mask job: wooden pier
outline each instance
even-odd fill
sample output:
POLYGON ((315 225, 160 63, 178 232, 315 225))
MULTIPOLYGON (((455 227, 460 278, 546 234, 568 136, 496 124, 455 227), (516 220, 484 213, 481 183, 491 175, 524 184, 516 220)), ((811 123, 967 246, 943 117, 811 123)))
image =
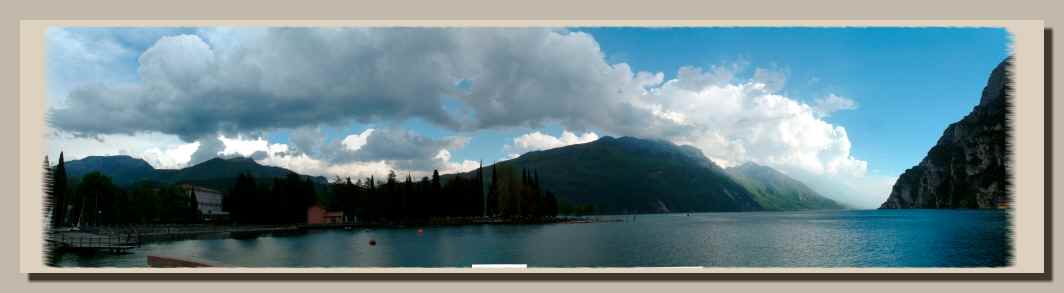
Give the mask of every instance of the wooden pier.
POLYGON ((47 241, 56 249, 76 251, 87 251, 91 252, 100 251, 104 251, 112 253, 124 253, 140 245, 140 238, 133 234, 117 235, 105 235, 74 231, 69 231, 65 232, 58 232, 51 235, 47 241))

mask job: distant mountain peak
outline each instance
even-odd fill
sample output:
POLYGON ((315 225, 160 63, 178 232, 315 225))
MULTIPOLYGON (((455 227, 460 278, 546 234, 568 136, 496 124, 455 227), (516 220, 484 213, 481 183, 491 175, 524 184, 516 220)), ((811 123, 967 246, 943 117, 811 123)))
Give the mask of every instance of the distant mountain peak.
POLYGON ((69 162, 79 161, 84 164, 95 165, 105 164, 116 165, 120 165, 128 167, 143 168, 153 168, 151 165, 142 159, 136 158, 126 155, 99 155, 95 156, 87 156, 81 159, 68 161, 69 162))
POLYGON ((249 157, 237 156, 233 156, 229 157, 216 157, 199 163, 191 166, 197 166, 207 164, 252 164, 256 165, 263 166, 253 159, 249 157))
POLYGON ((727 169, 742 168, 746 168, 758 167, 762 166, 751 161, 744 162, 744 163, 730 167, 727 169))
POLYGON ((726 169, 731 170, 769 170, 775 172, 784 173, 776 169, 765 165, 758 164, 752 161, 747 161, 743 163, 735 166, 733 166, 726 169))
POLYGON ((247 162, 259 164, 254 159, 250 157, 241 156, 237 155, 239 156, 235 156, 224 158, 224 160, 234 162, 247 162))
POLYGON ((121 154, 119 155, 95 155, 87 156, 82 159, 102 159, 106 158, 117 159, 132 159, 139 160, 141 159, 134 158, 128 155, 121 154))

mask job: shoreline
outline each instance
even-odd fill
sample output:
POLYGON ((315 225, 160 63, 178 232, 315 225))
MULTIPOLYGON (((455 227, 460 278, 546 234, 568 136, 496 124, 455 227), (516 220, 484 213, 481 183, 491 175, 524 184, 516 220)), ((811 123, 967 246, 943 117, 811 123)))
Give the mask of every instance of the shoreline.
MULTIPOLYGON (((72 237, 88 237, 124 239, 126 244, 139 246, 151 242, 206 239, 252 239, 264 236, 281 236, 300 235, 312 230, 394 229, 458 226, 481 225, 527 225, 572 224, 608 222, 619 222, 624 221, 619 219, 598 219, 582 216, 569 216, 549 219, 534 219, 466 218, 453 218, 433 219, 426 223, 355 223, 307 224, 249 225, 217 224, 179 224, 114 227, 91 227, 79 230, 74 230, 67 228, 49 232, 49 239, 68 239, 72 237)), ((56 249, 63 249, 57 245, 56 249)))

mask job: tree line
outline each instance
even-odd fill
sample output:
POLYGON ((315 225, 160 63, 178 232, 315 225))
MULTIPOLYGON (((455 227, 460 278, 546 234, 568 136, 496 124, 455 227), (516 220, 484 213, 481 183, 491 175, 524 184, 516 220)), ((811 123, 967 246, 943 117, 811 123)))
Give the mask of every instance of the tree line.
POLYGON ((69 185, 63 155, 60 154, 58 164, 52 168, 46 167, 46 206, 50 209, 51 215, 49 222, 53 227, 156 223, 198 223, 201 219, 195 197, 190 197, 188 193, 178 186, 148 182, 139 182, 128 188, 122 188, 114 184, 111 178, 99 172, 92 172, 85 175, 74 185, 69 185))
POLYGON ((257 183, 255 178, 247 174, 239 174, 233 186, 223 198, 223 210, 229 213, 232 221, 243 224, 286 224, 307 222, 307 208, 313 205, 317 200, 317 192, 311 180, 290 172, 284 178, 273 178, 266 181, 267 185, 257 183))
POLYGON ((356 217, 359 221, 378 222, 421 222, 434 218, 459 217, 499 217, 507 219, 531 221, 554 217, 558 214, 558 204, 554 193, 541 188, 536 172, 523 170, 519 178, 511 167, 494 165, 491 169, 490 182, 485 182, 484 167, 478 168, 471 177, 458 174, 451 176, 445 184, 436 169, 431 177, 425 176, 416 181, 409 173, 401 181, 395 172, 391 172, 382 180, 372 177, 356 180, 336 178, 330 182, 327 207, 332 210, 343 211, 346 217, 356 217))
MULTIPOLYGON (((239 174, 231 188, 225 191, 221 208, 230 214, 230 221, 241 224, 277 224, 306 223, 308 207, 318 204, 331 211, 343 211, 347 220, 374 223, 413 223, 426 222, 434 218, 490 216, 519 221, 535 221, 555 217, 560 210, 556 195, 541 186, 537 172, 533 170, 517 170, 511 166, 495 164, 486 175, 484 167, 478 168, 473 176, 454 174, 444 183, 436 169, 433 174, 416 180, 408 173, 401 181, 393 170, 382 180, 372 176, 356 180, 336 178, 324 186, 317 185, 309 178, 293 173, 281 178, 255 178, 249 174, 239 174)), ((116 186, 108 176, 98 172, 89 173, 71 187, 66 174, 63 157, 61 153, 58 164, 51 168, 45 160, 47 205, 51 214, 50 221, 53 227, 90 225, 149 224, 175 223, 180 224, 202 222, 195 196, 177 185, 154 182, 138 182, 127 188, 116 186)))

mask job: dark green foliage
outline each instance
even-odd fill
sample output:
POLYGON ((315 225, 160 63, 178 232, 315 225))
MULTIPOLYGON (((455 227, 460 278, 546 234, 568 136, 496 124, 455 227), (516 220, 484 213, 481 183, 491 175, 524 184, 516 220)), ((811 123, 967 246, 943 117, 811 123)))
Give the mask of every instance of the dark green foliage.
POLYGON ((120 210, 115 208, 118 205, 124 203, 122 191, 112 183, 110 178, 98 172, 91 172, 84 177, 78 185, 75 192, 73 215, 72 221, 81 225, 103 225, 116 223, 118 219, 122 216, 120 210))
MULTIPOLYGON (((216 158, 181 170, 156 170, 143 161, 125 156, 89 157, 66 164, 61 160, 52 173, 58 186, 64 182, 80 182, 74 196, 55 196, 56 206, 61 206, 60 200, 72 206, 71 215, 57 217, 53 216, 54 223, 64 221, 70 224, 95 225, 137 223, 189 223, 202 221, 196 204, 179 184, 188 184, 226 191, 223 197, 223 210, 230 212, 230 218, 237 223, 256 223, 269 224, 306 222, 307 207, 320 200, 325 191, 322 178, 299 175, 282 168, 260 165, 247 158, 222 159, 216 158), (74 175, 73 180, 58 180, 66 173, 58 171, 70 166, 74 175), (265 179, 257 183, 255 177, 265 179)), ((54 214, 62 211, 53 209, 54 214)))
MULTIPOLYGON (((494 164, 492 168, 490 184, 487 188, 487 208, 490 214, 506 218, 527 219, 532 219, 553 217, 558 214, 558 206, 557 199, 553 193, 541 187, 538 180, 538 172, 521 169, 519 178, 517 170, 508 165, 494 164)), ((455 176, 450 180, 454 182, 462 182, 465 176, 455 176)))
POLYGON ((136 220, 132 223, 155 223, 162 222, 165 217, 161 215, 162 211, 166 208, 174 208, 161 205, 164 192, 160 192, 161 188, 159 184, 148 182, 142 182, 133 186, 130 192, 131 196, 131 200, 135 202, 132 206, 134 207, 134 217, 136 220))
MULTIPOLYGON (((316 203, 332 211, 343 211, 347 221, 402 223, 427 222, 434 218, 483 216, 488 208, 494 209, 493 215, 498 215, 498 197, 488 206, 484 192, 489 189, 483 180, 484 172, 479 169, 471 176, 454 177, 445 184, 436 170, 431 178, 424 177, 416 182, 410 173, 402 181, 391 171, 382 183, 373 177, 355 181, 337 178, 318 189, 315 178, 289 172, 279 177, 270 172, 266 178, 257 178, 254 172, 235 173, 232 179, 209 179, 213 176, 224 176, 244 169, 232 166, 258 166, 250 161, 215 159, 184 170, 158 170, 162 173, 187 172, 209 175, 181 177, 199 179, 191 184, 208 182, 213 184, 204 187, 225 190, 222 203, 232 222, 243 224, 290 224, 307 222, 307 209, 316 203), (221 167, 226 171, 207 170, 221 167)), ((81 221, 82 225, 100 225, 142 223, 189 223, 202 221, 195 194, 169 181, 143 180, 124 186, 114 184, 110 177, 98 172, 89 172, 82 177, 77 189, 76 222, 81 221)), ((508 198, 506 204, 521 208, 505 215, 511 217, 532 218, 554 216, 558 204, 545 202, 554 194, 548 195, 539 187, 536 173, 528 172, 524 180, 509 179, 520 183, 507 185, 505 192, 496 187, 496 195, 508 198)))
POLYGON ((229 212, 232 220, 238 223, 254 223, 262 221, 261 209, 266 208, 265 202, 266 198, 260 198, 260 195, 266 196, 267 188, 262 188, 256 183, 255 178, 247 174, 239 174, 235 183, 223 200, 223 210, 229 212))
POLYGON ((202 216, 198 209, 198 200, 194 190, 191 190, 189 196, 189 203, 184 212, 186 218, 185 222, 190 223, 196 223, 202 221, 202 216))
POLYGON ((188 220, 187 200, 181 201, 183 192, 174 188, 168 189, 161 189, 156 185, 146 183, 138 184, 128 190, 124 190, 110 182, 110 178, 99 173, 92 173, 81 181, 73 194, 76 201, 70 215, 71 225, 109 225, 151 223, 168 221, 175 222, 184 222, 188 220))
MULTIPOLYGON (((282 178, 274 178, 267 184, 258 184, 254 176, 247 174, 238 175, 234 185, 227 191, 223 198, 223 210, 229 213, 231 221, 242 224, 280 224, 305 223, 307 216, 307 209, 319 200, 318 193, 309 179, 294 173, 290 173, 282 178)), ((198 209, 189 212, 199 215, 198 209)), ((194 207, 196 203, 192 202, 187 204, 194 207)))
MULTIPOLYGON (((546 202, 555 195, 545 195, 537 188, 533 188, 534 177, 529 177, 519 184, 503 186, 496 178, 493 187, 485 186, 484 180, 480 179, 484 174, 481 169, 470 173, 474 176, 454 176, 444 184, 436 170, 431 179, 425 176, 415 183, 409 173, 403 181, 397 181, 394 173, 390 174, 383 185, 377 185, 375 178, 370 177, 361 184, 353 183, 349 180, 336 180, 329 184, 329 190, 336 204, 331 209, 344 211, 349 220, 356 219, 365 223, 423 223, 435 218, 464 217, 479 217, 486 214, 504 216, 508 218, 535 219, 554 216, 557 212, 557 203, 546 202), (484 189, 495 190, 494 195, 507 201, 484 199, 484 189), (506 209, 507 213, 502 213, 498 203, 504 203, 515 207, 526 206, 524 210, 506 209), (539 206, 544 208, 533 209, 529 206, 539 206)), ((497 176, 505 179, 510 181, 510 176, 497 176)))
POLYGON ((51 223, 53 227, 57 227, 66 225, 68 200, 69 195, 68 188, 67 172, 65 166, 63 153, 61 151, 58 163, 50 173, 50 181, 52 185, 48 190, 51 194, 51 202, 53 214, 51 223))
POLYGON ((492 166, 491 179, 490 183, 488 186, 488 190, 487 199, 486 203, 487 215, 491 216, 495 216, 500 213, 499 206, 499 200, 500 188, 501 186, 498 181, 499 176, 495 165, 492 166))

